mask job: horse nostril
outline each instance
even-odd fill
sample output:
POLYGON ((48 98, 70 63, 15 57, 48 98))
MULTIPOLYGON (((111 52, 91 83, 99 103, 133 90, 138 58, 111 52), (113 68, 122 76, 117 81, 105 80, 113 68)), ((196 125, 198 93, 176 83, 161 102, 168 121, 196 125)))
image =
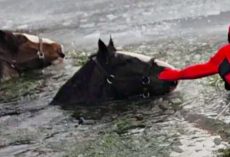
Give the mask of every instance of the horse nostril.
POLYGON ((178 81, 171 81, 170 84, 170 86, 175 87, 178 85, 178 81))
POLYGON ((65 56, 65 54, 63 53, 61 53, 59 54, 61 58, 64 58, 65 56))
POLYGON ((168 83, 168 87, 170 92, 175 90, 178 84, 178 81, 171 81, 169 82, 168 83))
POLYGON ((173 85, 176 86, 178 85, 178 81, 173 81, 173 85))
POLYGON ((148 77, 143 77, 142 79, 142 83, 143 85, 147 85, 150 84, 150 78, 148 77))

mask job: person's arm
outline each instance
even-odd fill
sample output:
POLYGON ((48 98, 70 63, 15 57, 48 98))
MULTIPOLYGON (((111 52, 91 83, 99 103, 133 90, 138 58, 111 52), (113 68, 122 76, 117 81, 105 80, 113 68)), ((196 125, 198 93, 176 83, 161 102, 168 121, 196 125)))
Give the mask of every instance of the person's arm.
POLYGON ((222 78, 225 82, 225 88, 228 90, 230 90, 230 27, 229 25, 228 36, 228 42, 229 44, 223 47, 206 63, 189 66, 181 70, 170 69, 166 69, 162 72, 160 73, 158 77, 163 80, 169 81, 173 81, 183 79, 195 79, 211 75, 215 74, 218 72, 222 78))
MULTIPOLYGON (((230 45, 225 45, 227 46, 222 47, 209 61, 205 63, 192 65, 182 69, 182 70, 169 69, 165 69, 164 71, 160 73, 159 78, 159 79, 164 80, 171 81, 189 79, 196 79, 215 74, 219 72, 219 68, 220 64, 224 61, 224 59, 230 60, 230 45)), ((230 80, 229 81, 230 83, 230 80)))
POLYGON ((218 73, 218 67, 210 62, 207 62, 207 63, 192 65, 185 68, 181 70, 173 69, 166 69, 159 75, 159 79, 163 80, 174 81, 179 80, 192 79, 196 79, 211 75, 218 73))

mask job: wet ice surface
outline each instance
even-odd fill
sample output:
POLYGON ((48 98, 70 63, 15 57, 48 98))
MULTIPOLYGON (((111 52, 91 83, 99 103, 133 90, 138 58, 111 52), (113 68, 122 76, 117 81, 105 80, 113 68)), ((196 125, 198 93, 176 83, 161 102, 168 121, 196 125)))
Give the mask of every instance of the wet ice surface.
MULTIPOLYGON (((68 59, 64 66, 58 67, 50 67, 44 70, 45 82, 41 91, 31 98, 29 97, 21 100, 15 104, 1 104, 1 111, 2 115, 0 119, 0 129, 1 143, 0 156, 62 156, 66 155, 71 156, 109 156, 112 154, 119 156, 185 156, 215 156, 217 149, 227 147, 229 134, 220 132, 223 128, 227 130, 229 115, 228 111, 218 118, 224 123, 220 123, 214 118, 225 108, 228 103, 228 94, 223 89, 222 84, 218 87, 214 86, 209 79, 182 82, 175 92, 167 96, 150 101, 130 102, 123 102, 124 108, 110 107, 117 103, 109 103, 109 107, 77 110, 76 117, 83 116, 86 120, 90 120, 93 122, 78 126, 78 120, 72 117, 72 112, 62 110, 52 106, 48 106, 48 103, 58 89, 77 69, 68 59), (19 111, 14 116, 13 111, 19 111)), ((212 53, 212 51, 218 47, 219 43, 225 43, 217 37, 211 40, 192 41, 186 41, 182 39, 174 38, 174 40, 163 40, 147 43, 130 45, 124 48, 138 53, 143 52, 161 59, 166 60, 178 68, 191 63, 206 60, 212 53), (183 56, 183 63, 180 62, 183 56)))
MULTIPOLYGON (((62 110, 48 104, 57 90, 79 67, 75 66, 76 60, 72 61, 73 53, 68 53, 64 66, 50 67, 38 74, 39 79, 34 82, 37 86, 23 96, 19 97, 21 90, 17 89, 15 99, 4 101, 0 97, 0 156, 9 157, 13 156, 22 157, 29 157, 68 156, 72 157, 97 156, 147 156, 165 157, 169 156, 176 157, 191 157, 195 156, 204 157, 216 156, 217 149, 227 147, 230 135, 229 127, 230 117, 227 106, 229 102, 228 94, 224 89, 222 84, 215 81, 218 77, 214 77, 191 81, 182 81, 176 91, 171 94, 155 100, 135 102, 122 102, 124 107, 116 107, 115 103, 109 103, 109 108, 80 109, 72 117, 72 112, 62 110), (90 122, 85 125, 78 125, 77 116, 83 116, 90 122), (226 107, 227 111, 219 115, 226 107)), ((191 0, 177 1, 159 0, 155 1, 121 0, 116 1, 96 0, 85 1, 75 0, 64 1, 59 0, 39 1, 25 0, 19 3, 15 0, 0 0, 0 27, 6 29, 17 30, 23 30, 49 37, 63 43, 67 50, 74 50, 76 54, 83 51, 89 53, 95 52, 96 43, 99 36, 106 40, 112 34, 117 45, 134 52, 146 54, 166 61, 178 68, 191 64, 207 60, 220 45, 226 42, 226 33, 228 22, 230 18, 230 0, 224 0, 218 2, 214 0, 191 0)), ((0 94, 5 94, 3 90, 0 94)))
POLYGON ((122 46, 126 44, 135 43, 157 39, 161 37, 176 36, 180 36, 184 34, 198 34, 201 32, 208 32, 223 31, 227 27, 228 23, 230 7, 228 0, 222 0, 220 3, 215 0, 186 0, 182 1, 178 0, 172 2, 168 0, 157 0, 153 1, 145 0, 140 1, 138 0, 120 0, 116 1, 106 0, 88 0, 84 1, 80 0, 71 0, 67 1, 59 0, 42 0, 38 2, 34 2, 33 0, 25 0, 19 3, 14 0, 1 0, 0 3, 1 7, 0 11, 1 19, 0 24, 1 28, 8 29, 30 30, 35 33, 51 37, 63 43, 69 48, 79 48, 84 49, 94 47, 96 46, 95 42, 100 36, 107 38, 111 34, 118 40, 118 44, 122 46))

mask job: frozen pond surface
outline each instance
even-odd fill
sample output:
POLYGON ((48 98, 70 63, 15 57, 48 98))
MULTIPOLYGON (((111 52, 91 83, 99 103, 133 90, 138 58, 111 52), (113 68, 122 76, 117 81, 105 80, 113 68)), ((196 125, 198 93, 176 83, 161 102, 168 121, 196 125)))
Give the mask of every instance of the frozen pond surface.
POLYGON ((27 31, 54 39, 64 44, 68 52, 65 64, 55 67, 50 67, 31 76, 24 76, 20 80, 8 82, 0 86, 0 157, 75 157, 96 156, 159 157, 207 157, 216 156, 218 149, 227 147, 230 139, 230 116, 228 108, 229 98, 229 93, 225 91, 222 84, 218 82, 218 76, 192 81, 182 81, 176 91, 169 95, 154 100, 135 102, 123 102, 109 103, 109 108, 80 109, 73 114, 55 107, 47 106, 58 88, 80 68, 74 64, 79 57, 72 59, 73 56, 77 56, 81 52, 91 53, 95 51, 96 44, 99 37, 107 41, 111 33, 116 45, 128 50, 149 55, 166 61, 178 68, 191 64, 207 60, 222 44, 226 43, 227 33, 230 16, 230 0, 218 0, 156 0, 152 1, 148 0, 84 0, 41 0, 36 2, 32 0, 0 0, 0 28, 5 29, 27 31), (83 116, 90 121, 87 125, 78 125, 77 116, 83 116), (223 114, 219 115, 224 108, 228 109, 223 114))
POLYGON ((223 31, 229 23, 228 23, 230 7, 228 0, 221 0, 221 2, 214 0, 176 0, 172 1, 168 0, 141 0, 118 0, 114 1, 110 0, 70 0, 66 1, 60 0, 40 0, 38 3, 33 0, 25 0, 18 2, 15 0, 1 0, 0 3, 1 8, 0 13, 1 20, 0 23, 1 28, 9 29, 30 30, 38 34, 43 34, 58 40, 69 46, 67 47, 82 48, 90 47, 96 43, 95 41, 99 36, 108 37, 111 33, 116 39, 120 45, 124 45, 128 43, 139 43, 143 41, 155 40, 161 37, 176 36, 180 36, 185 34, 204 33, 223 31))

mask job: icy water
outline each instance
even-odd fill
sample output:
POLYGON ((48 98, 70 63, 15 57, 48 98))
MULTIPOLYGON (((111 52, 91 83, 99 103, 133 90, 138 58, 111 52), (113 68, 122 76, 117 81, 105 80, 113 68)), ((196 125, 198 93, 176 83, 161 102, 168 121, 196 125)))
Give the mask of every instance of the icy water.
POLYGON ((182 81, 174 93, 152 100, 141 100, 137 102, 109 102, 108 106, 91 108, 80 108, 74 111, 65 111, 56 107, 47 105, 61 85, 77 71, 86 58, 84 54, 96 52, 96 44, 99 37, 107 41, 111 33, 116 45, 126 50, 149 55, 166 61, 178 68, 207 60, 227 39, 226 33, 230 17, 230 0, 219 1, 213 0, 186 0, 182 1, 156 0, 152 1, 148 0, 87 0, 83 1, 77 0, 41 0, 37 2, 30 0, 19 1, 15 0, 0 0, 0 25, 1 29, 19 30, 33 33, 54 39, 64 44, 67 55, 64 65, 53 66, 41 71, 26 74, 19 79, 3 83, 0 87, 0 157, 86 157, 90 156, 107 157, 113 156, 142 157, 217 157, 219 148, 228 148, 230 137, 229 93, 224 90, 223 85, 218 76, 192 81, 182 81), (85 125, 78 125, 78 117, 84 117, 86 121, 85 125))

